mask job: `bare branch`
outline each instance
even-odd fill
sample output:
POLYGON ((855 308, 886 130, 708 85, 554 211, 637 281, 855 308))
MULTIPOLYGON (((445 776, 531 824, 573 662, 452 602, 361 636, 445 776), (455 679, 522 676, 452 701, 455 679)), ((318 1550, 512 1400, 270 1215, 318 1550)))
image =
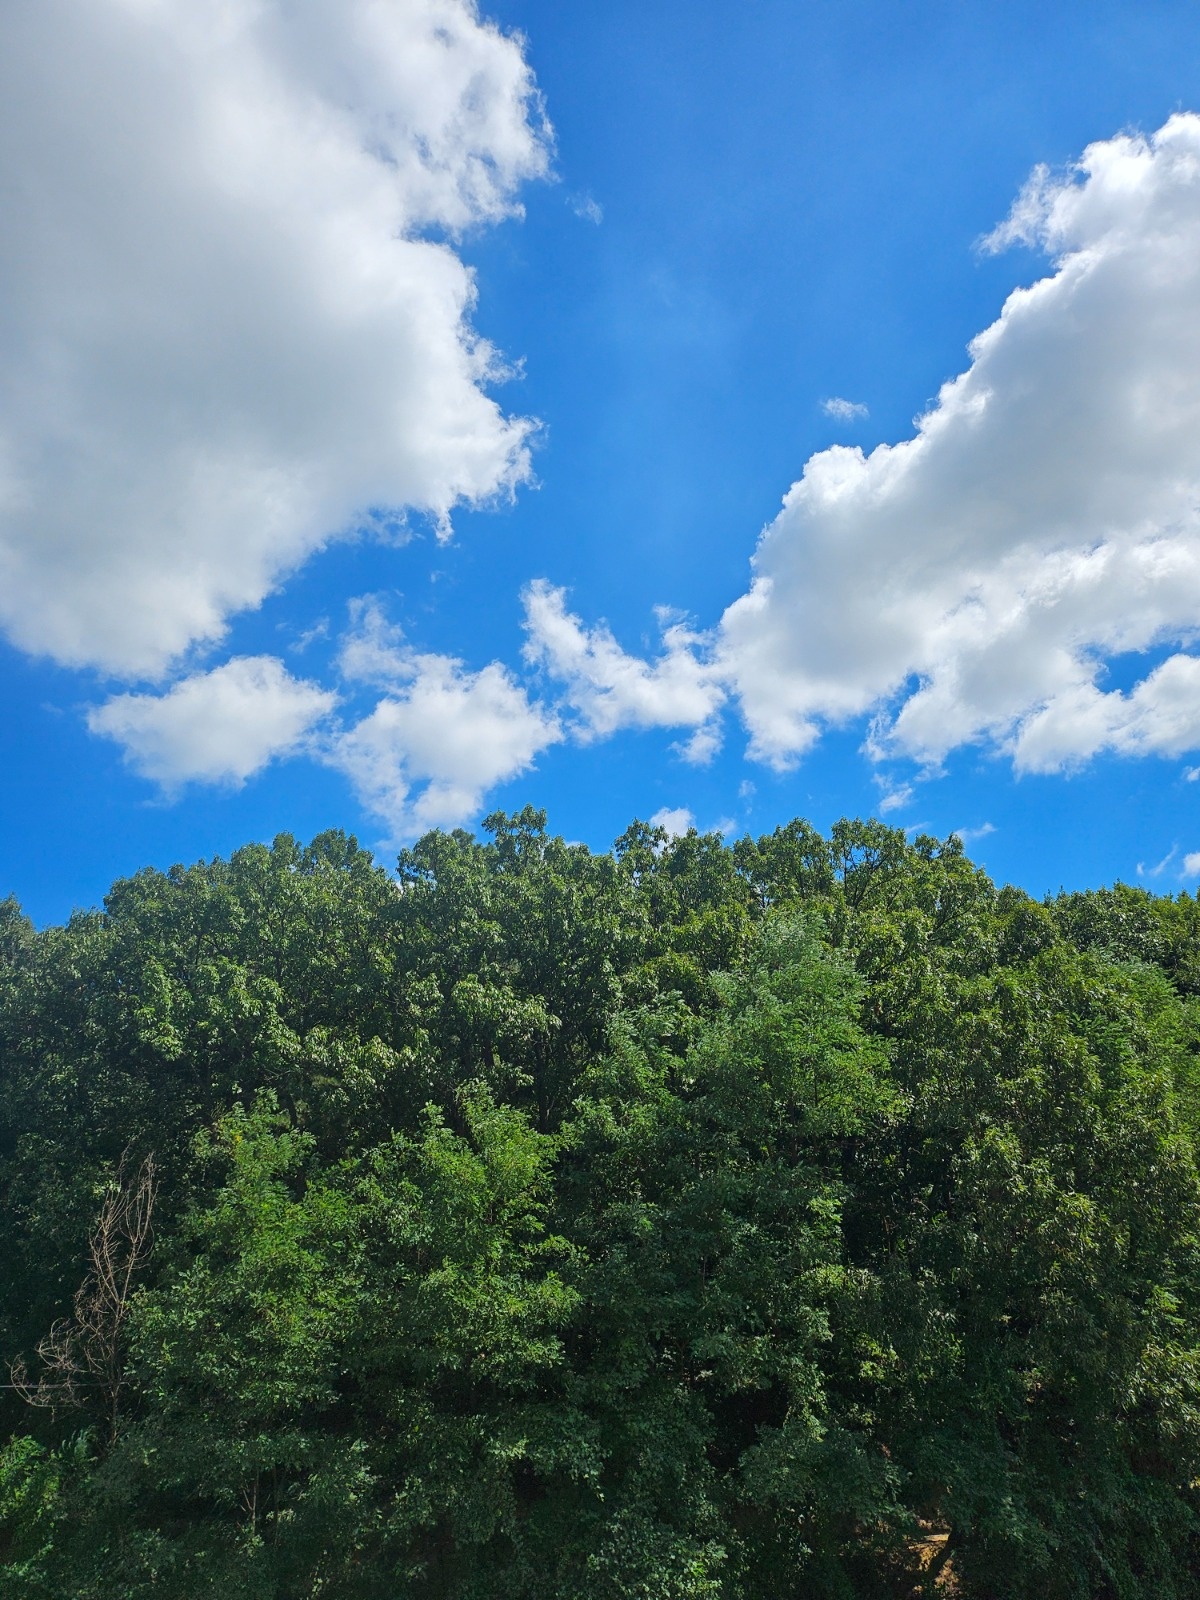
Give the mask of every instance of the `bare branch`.
POLYGON ((125 1157, 105 1195, 89 1243, 89 1269, 74 1298, 72 1317, 58 1320, 35 1349, 41 1371, 35 1381, 21 1358, 10 1368, 13 1385, 28 1404, 47 1407, 94 1408, 103 1411, 111 1440, 116 1438, 124 1380, 123 1365, 125 1327, 133 1301, 138 1276, 148 1260, 153 1246, 153 1215, 158 1186, 157 1168, 152 1155, 146 1157, 133 1177, 127 1179, 125 1157))

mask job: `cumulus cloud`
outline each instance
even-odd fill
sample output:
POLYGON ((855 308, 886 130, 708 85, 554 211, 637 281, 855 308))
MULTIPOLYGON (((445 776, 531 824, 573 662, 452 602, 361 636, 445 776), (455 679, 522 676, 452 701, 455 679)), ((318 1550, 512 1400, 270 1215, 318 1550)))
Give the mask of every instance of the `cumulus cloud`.
POLYGON ((1153 137, 1123 136, 1089 146, 1076 169, 1056 178, 1039 169, 989 246, 1033 242, 1052 254, 1053 270, 1008 298, 997 321, 972 343, 968 370, 946 384, 910 439, 869 453, 842 445, 813 455, 758 545, 751 589, 724 613, 718 649, 722 671, 738 693, 757 756, 783 769, 794 763, 827 726, 874 712, 873 754, 911 756, 933 769, 953 747, 977 741, 1011 751, 1018 768, 1050 772, 1106 751, 1171 754, 1200 746, 1200 656, 1191 653, 1200 623, 1200 116, 1175 115, 1153 137), (1105 663, 1111 656, 1173 649, 1127 692, 1105 687, 1105 663))
POLYGON ((663 807, 654 813, 649 820, 652 827, 663 829, 672 838, 681 837, 696 826, 695 816, 691 810, 685 807, 663 807))
POLYGON ((821 401, 821 409, 827 416, 838 421, 849 422, 865 419, 869 414, 869 409, 866 404, 837 397, 832 397, 821 401))
MULTIPOLYGON (((661 828, 671 840, 682 837, 692 830, 699 831, 695 815, 688 807, 662 807, 649 818, 652 827, 661 828)), ((736 819, 725 816, 719 818, 703 831, 707 833, 717 833, 727 836, 737 829, 736 819)))
POLYGON ((1192 852, 1185 855, 1183 863, 1183 876, 1190 878, 1200 877, 1200 852, 1192 852))
POLYGON ((520 183, 547 170, 548 137, 520 42, 483 21, 470 0, 8 0, 0 15, 0 445, 0 627, 20 648, 129 676, 158 675, 193 642, 219 638, 231 613, 254 604, 326 540, 415 511, 444 525, 454 507, 508 492, 527 475, 531 423, 502 412, 486 388, 502 371, 496 352, 471 329, 474 279, 449 242, 459 231, 512 213, 520 183))
POLYGON ((336 696, 313 683, 293 678, 276 657, 237 657, 217 668, 185 678, 165 694, 121 694, 92 710, 87 717, 89 730, 120 742, 131 765, 143 775, 171 790, 188 781, 241 783, 264 767, 272 758, 296 751, 336 703, 336 696))
POLYGON ((1178 652, 1167 659, 1126 694, 1114 690, 1103 692, 1090 683, 1066 687, 1046 705, 1022 719, 1013 745, 1017 770, 1050 771, 1081 764, 1103 750, 1131 756, 1152 753, 1171 755, 1200 747, 1200 658, 1178 652))
POLYGON ((606 736, 623 727, 694 727, 698 732, 680 748, 687 758, 700 763, 712 758, 720 742, 714 722, 726 695, 709 658, 705 639, 669 612, 660 612, 664 648, 652 663, 624 651, 604 622, 588 629, 566 606, 565 590, 538 579, 524 593, 527 639, 524 658, 563 684, 564 699, 578 715, 577 737, 585 740, 606 736))
POLYGON ((348 776, 363 803, 390 827, 395 837, 409 837, 432 827, 462 825, 478 812, 486 789, 528 770, 538 753, 563 737, 557 716, 534 702, 501 664, 494 662, 475 672, 451 656, 417 652, 406 645, 400 630, 388 623, 377 603, 367 600, 356 607, 355 625, 343 645, 340 662, 344 676, 388 689, 369 714, 334 739, 326 758, 348 776))

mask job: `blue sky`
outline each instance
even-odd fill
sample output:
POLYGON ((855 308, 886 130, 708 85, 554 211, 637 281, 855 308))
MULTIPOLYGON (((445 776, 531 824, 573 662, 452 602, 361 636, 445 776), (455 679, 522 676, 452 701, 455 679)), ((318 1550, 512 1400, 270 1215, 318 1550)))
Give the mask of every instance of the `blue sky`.
POLYGON ((42 921, 98 901, 117 874, 228 851, 249 839, 342 825, 385 853, 427 825, 470 825, 494 806, 545 805, 556 830, 604 848, 634 815, 739 830, 881 812, 895 826, 958 831, 994 875, 1038 892, 1123 878, 1174 891, 1200 874, 1200 680, 1193 665, 1200 592, 1200 122, 1200 13, 1185 4, 492 4, 476 14, 461 0, 312 0, 303 27, 289 6, 20 0, 0 23, 0 179, 13 221, 0 248, 0 664, 3 680, 0 883, 42 921))

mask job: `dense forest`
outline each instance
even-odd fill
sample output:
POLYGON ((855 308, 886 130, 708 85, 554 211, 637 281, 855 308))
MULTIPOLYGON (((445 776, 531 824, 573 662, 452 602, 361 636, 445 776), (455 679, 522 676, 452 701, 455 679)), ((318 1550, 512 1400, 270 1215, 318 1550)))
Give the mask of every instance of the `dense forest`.
POLYGON ((754 841, 631 827, 607 855, 549 836, 541 812, 488 818, 485 837, 434 832, 401 855, 397 876, 337 832, 117 882, 101 910, 37 932, 12 901, 0 905, 0 1353, 5 1361, 0 1463, 0 1592, 6 1600, 301 1600, 784 1600, 949 1595, 991 1600, 1173 1599, 1200 1594, 1200 903, 1123 886, 1037 901, 991 882, 959 844, 848 821, 824 837, 799 820, 754 841))

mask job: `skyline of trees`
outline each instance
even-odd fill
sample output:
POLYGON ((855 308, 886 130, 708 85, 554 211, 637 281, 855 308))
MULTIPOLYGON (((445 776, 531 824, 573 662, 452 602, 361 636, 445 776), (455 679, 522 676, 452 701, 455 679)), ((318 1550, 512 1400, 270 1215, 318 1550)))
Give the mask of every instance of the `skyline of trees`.
POLYGON ((993 1600, 1184 1599, 1200 1582, 1200 1179, 1200 907, 1126 886, 1037 900, 988 880, 960 844, 847 820, 823 837, 800 819, 754 841, 631 826, 608 854, 565 843, 529 808, 486 819, 486 838, 434 832, 400 855, 396 877, 338 832, 118 881, 102 908, 38 932, 11 901, 0 906, 0 1352, 16 1369, 0 1408, 0 1589, 17 1597, 529 1597, 892 1597, 953 1592, 993 1600))

